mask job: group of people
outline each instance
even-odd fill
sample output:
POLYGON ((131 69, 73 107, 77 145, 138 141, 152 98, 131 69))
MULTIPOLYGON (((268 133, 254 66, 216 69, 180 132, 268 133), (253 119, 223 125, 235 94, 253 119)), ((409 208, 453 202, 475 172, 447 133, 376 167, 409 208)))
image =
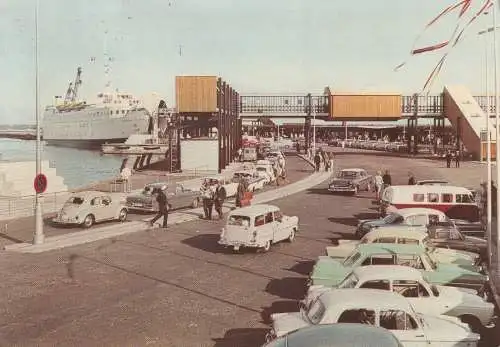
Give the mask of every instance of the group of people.
MULTIPOLYGON (((380 202, 382 191, 386 188, 392 185, 392 178, 390 173, 389 170, 385 170, 383 176, 381 171, 377 171, 375 176, 374 178, 374 182, 376 194, 376 198, 377 202, 380 202)), ((415 176, 412 172, 408 172, 408 185, 416 185, 417 183, 415 176)))
POLYGON ((457 151, 453 153, 449 150, 446 153, 445 157, 447 166, 447 168, 450 168, 451 166, 451 162, 454 161, 455 163, 455 167, 458 168, 460 167, 460 151, 457 150, 457 151))
MULTIPOLYGON (((323 165, 324 170, 327 171, 333 171, 334 161, 334 156, 333 152, 327 152, 320 148, 314 155, 314 159, 315 169, 318 173, 320 170, 323 165)), ((312 155, 312 151, 311 149, 310 158, 312 155)))
POLYGON ((201 195, 203 207, 204 215, 204 219, 212 220, 212 213, 214 208, 218 214, 218 218, 221 219, 223 215, 222 207, 224 202, 226 198, 226 192, 222 185, 220 181, 217 181, 215 185, 211 184, 211 182, 207 179, 205 179, 202 185, 201 190, 201 195))

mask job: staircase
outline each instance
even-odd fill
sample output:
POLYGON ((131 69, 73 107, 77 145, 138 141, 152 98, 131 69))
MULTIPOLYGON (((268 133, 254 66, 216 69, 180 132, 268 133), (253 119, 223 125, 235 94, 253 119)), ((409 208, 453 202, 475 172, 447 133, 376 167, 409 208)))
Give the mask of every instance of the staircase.
POLYGON ((179 134, 181 130, 179 127, 174 126, 168 129, 168 137, 169 149, 167 153, 169 165, 169 170, 171 173, 180 172, 180 138, 179 134))

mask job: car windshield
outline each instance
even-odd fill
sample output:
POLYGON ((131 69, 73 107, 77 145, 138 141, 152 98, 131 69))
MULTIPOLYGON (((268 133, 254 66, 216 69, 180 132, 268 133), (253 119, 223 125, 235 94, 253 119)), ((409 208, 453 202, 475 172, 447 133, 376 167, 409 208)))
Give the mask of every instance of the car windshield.
POLYGON ((403 217, 400 215, 396 213, 391 213, 387 215, 387 216, 383 218, 384 224, 394 224, 398 223, 403 220, 403 217))
POLYGON ((66 205, 82 205, 84 201, 84 198, 82 197, 74 196, 76 197, 71 197, 71 198, 67 200, 66 205))
POLYGON ((422 260, 426 261, 431 267, 434 271, 437 267, 437 266, 433 259, 426 253, 422 253, 422 260))
POLYGON ((355 274, 353 273, 351 273, 342 281, 338 287, 339 288, 343 288, 347 289, 351 288, 355 288, 359 280, 355 274))
POLYGON ((349 256, 345 259, 343 265, 346 266, 351 266, 361 257, 361 253, 355 251, 349 256))
POLYGON ((257 167, 256 170, 260 172, 266 172, 267 171, 266 168, 262 167, 257 167))
POLYGON ((307 311, 306 316, 310 323, 315 325, 320 323, 322 320, 326 311, 325 305, 321 302, 320 297, 317 300, 312 303, 307 311))
POLYGON ((231 215, 228 219, 227 225, 240 226, 249 227, 250 225, 250 218, 247 216, 235 215, 231 215))
POLYGON ((357 176, 358 172, 354 171, 341 171, 338 176, 341 178, 355 178, 357 176))
POLYGON ((150 186, 146 186, 143 190, 143 194, 146 195, 152 195, 153 191, 154 191, 154 187, 150 186))

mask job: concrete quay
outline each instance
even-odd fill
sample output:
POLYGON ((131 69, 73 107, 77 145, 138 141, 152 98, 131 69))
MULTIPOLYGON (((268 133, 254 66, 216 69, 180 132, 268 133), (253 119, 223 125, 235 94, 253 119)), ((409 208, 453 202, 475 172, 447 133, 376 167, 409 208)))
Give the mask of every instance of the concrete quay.
MULTIPOLYGON (((0 267, 3 279, 0 283, 0 313, 0 346, 128 346, 253 347, 262 345, 269 326, 269 317, 272 313, 298 311, 298 302, 305 294, 305 281, 317 256, 322 255, 333 239, 353 237, 357 220, 376 216, 373 193, 361 191, 358 197, 329 194, 326 181, 316 186, 272 202, 281 208, 285 214, 299 216, 300 231, 293 243, 284 242, 274 245, 268 253, 256 253, 250 250, 243 250, 238 254, 226 251, 217 244, 224 221, 195 220, 171 226, 167 231, 156 229, 133 233, 91 243, 37 254, 24 254, 16 252, 3 252, 0 267)), ((405 184, 410 168, 420 179, 441 178, 432 165, 418 160, 403 158, 387 158, 382 161, 377 157, 353 154, 336 157, 337 168, 363 167, 371 173, 379 169, 390 169, 395 184, 405 184)), ((498 326, 482 331, 481 347, 492 347, 500 344, 500 331, 498 326)))
MULTIPOLYGON (((74 232, 75 228, 52 227, 48 221, 44 232, 48 235, 44 244, 35 246, 30 243, 22 241, 23 236, 27 242, 32 232, 26 233, 22 231, 20 225, 8 229, 8 233, 0 234, 0 238, 9 239, 14 243, 4 245, 5 250, 9 250, 30 253, 36 253, 91 242, 102 239, 119 236, 125 234, 149 229, 147 222, 153 217, 142 214, 130 214, 130 220, 124 223, 117 223, 98 225, 89 230, 74 232)), ((267 186, 264 190, 255 195, 252 203, 261 203, 289 195, 306 188, 330 177, 331 173, 323 173, 309 176, 312 171, 312 164, 305 158, 299 158, 293 156, 287 157, 288 177, 284 185, 278 187, 274 185, 267 186)), ((203 208, 184 210, 171 213, 169 217, 169 226, 198 219, 203 215, 203 208)), ((234 207, 234 203, 229 201, 225 205, 223 211, 227 212, 234 207)), ((199 177, 195 181, 199 183, 199 177)), ((239 163, 233 166, 238 167, 239 163)))

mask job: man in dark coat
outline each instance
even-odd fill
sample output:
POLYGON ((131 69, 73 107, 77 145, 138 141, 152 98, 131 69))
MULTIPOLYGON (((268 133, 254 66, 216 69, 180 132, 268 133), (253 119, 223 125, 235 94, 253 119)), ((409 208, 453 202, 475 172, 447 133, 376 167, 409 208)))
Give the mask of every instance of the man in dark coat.
POLYGON ((159 210, 157 214, 150 222, 150 226, 152 227, 156 221, 162 217, 163 217, 163 223, 162 228, 167 228, 169 205, 166 193, 167 186, 163 185, 162 188, 156 191, 156 200, 158 204, 159 210))
POLYGON ((203 206, 204 214, 204 218, 210 220, 212 219, 212 213, 214 200, 214 193, 209 181, 205 180, 201 188, 201 193, 203 206))
POLYGON ((241 203, 244 198, 244 194, 246 191, 245 184, 243 181, 243 179, 240 179, 240 180, 237 187, 236 201, 235 203, 236 207, 242 207, 242 205, 241 203))
POLYGON ((413 173, 410 172, 409 174, 408 185, 416 185, 416 180, 413 173))
POLYGON ((225 199, 225 193, 224 189, 220 183, 219 181, 218 183, 215 190, 214 197, 214 203, 215 209, 218 214, 219 219, 222 219, 223 215, 222 207, 225 199))
POLYGON ((446 160, 447 168, 450 168, 451 165, 452 155, 450 151, 447 151, 446 156, 446 160))
POLYGON ((391 176, 388 169, 387 169, 382 177, 384 185, 384 189, 392 184, 392 180, 391 176))
POLYGON ((314 157, 314 161, 316 168, 314 169, 318 172, 320 169, 321 160, 321 156, 319 152, 320 151, 316 152, 316 153, 314 157))

